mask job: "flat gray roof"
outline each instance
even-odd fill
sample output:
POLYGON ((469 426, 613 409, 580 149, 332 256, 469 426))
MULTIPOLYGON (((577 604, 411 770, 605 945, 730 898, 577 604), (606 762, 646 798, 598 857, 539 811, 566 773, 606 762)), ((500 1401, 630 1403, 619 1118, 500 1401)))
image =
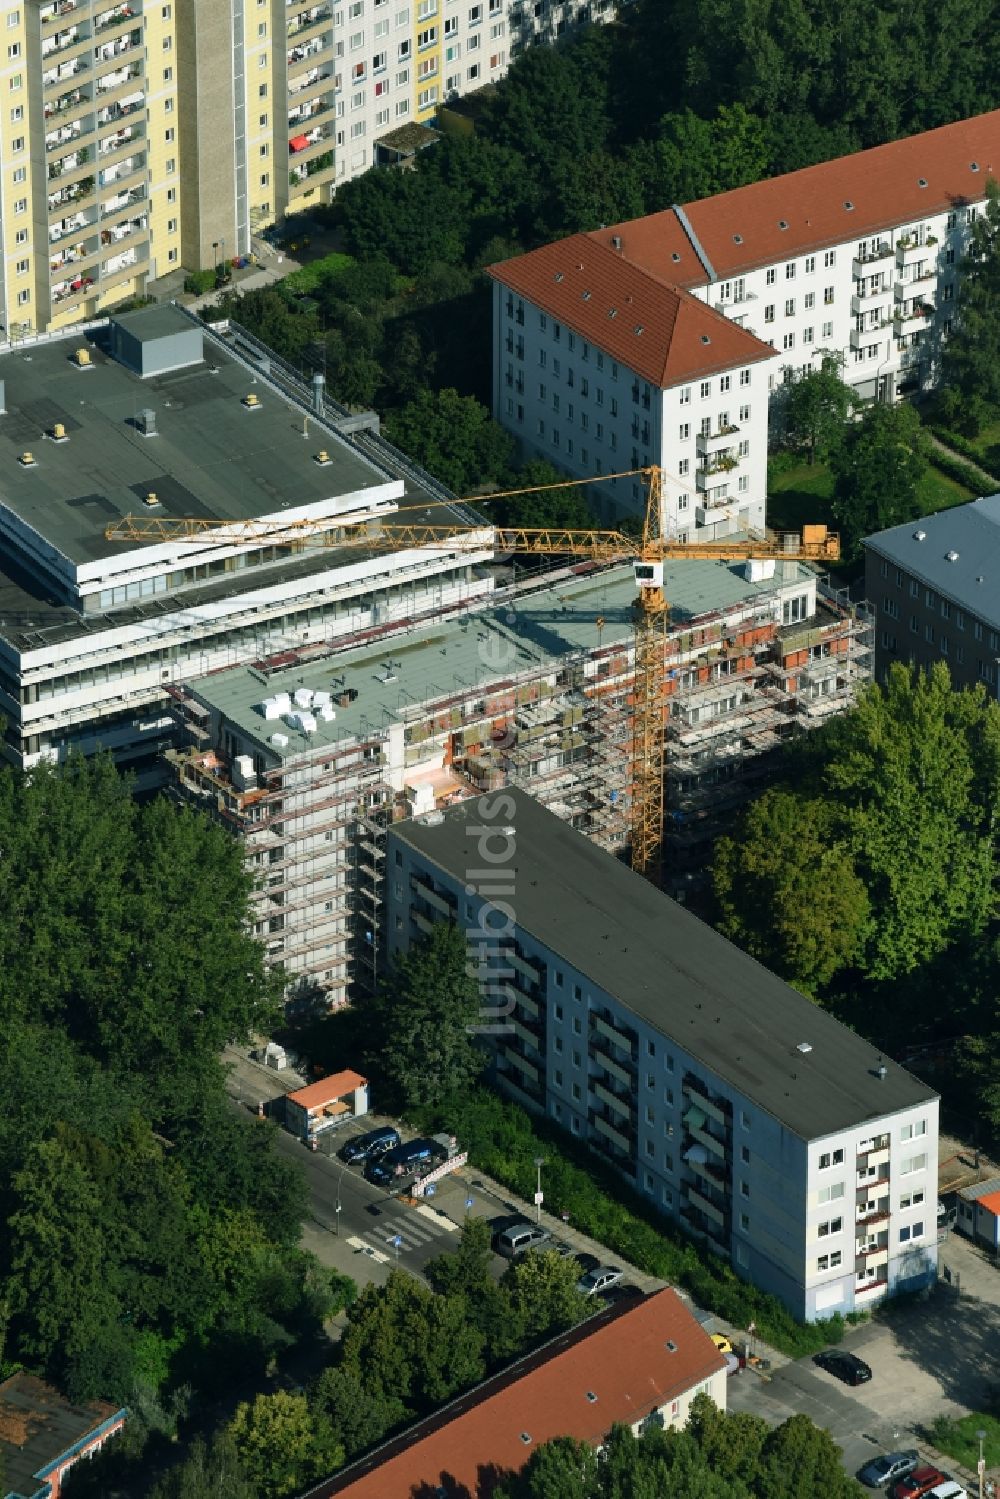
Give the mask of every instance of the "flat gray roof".
POLYGON ((1000 628, 1000 493, 960 505, 884 530, 865 539, 865 547, 917 578, 989 625, 1000 628))
MULTIPOLYGON (((241 666, 198 681, 191 690, 280 761, 297 757, 313 747, 338 743, 389 720, 406 721, 409 707, 461 692, 471 684, 527 672, 577 653, 629 639, 633 633, 632 610, 636 589, 630 565, 541 587, 497 607, 476 608, 463 618, 453 618, 316 661, 268 674, 266 687, 255 669, 241 666), (356 690, 357 698, 309 736, 281 721, 265 720, 259 708, 265 698, 301 687, 330 691, 335 678, 338 691, 356 690), (270 743, 275 732, 287 737, 286 747, 270 743)), ((667 564, 665 586, 676 624, 773 593, 777 582, 793 583, 808 572, 798 563, 783 563, 770 583, 749 583, 735 566, 694 558, 667 564)))
POLYGON ((189 315, 171 302, 139 309, 128 313, 113 315, 113 320, 142 343, 180 332, 190 332, 195 325, 189 315))
MULTIPOLYGON (((0 361, 7 413, 0 417, 0 501, 76 565, 123 553, 122 544, 104 540, 104 527, 125 513, 144 513, 143 495, 154 490, 161 503, 150 515, 231 521, 313 504, 388 482, 384 474, 310 417, 308 437, 303 437, 303 410, 254 379, 252 371, 215 342, 205 344, 206 361, 143 380, 105 353, 99 344, 78 334, 10 351, 0 361), (155 412, 157 436, 145 437, 136 426, 136 415, 147 407, 155 412), (92 366, 81 371, 71 357, 87 341, 92 366), (46 434, 56 422, 64 424, 69 440, 55 443, 46 434), (241 399, 252 390, 260 399, 259 409, 247 410, 241 399), (319 448, 327 449, 332 463, 321 467, 313 459, 319 448), (18 457, 32 451, 36 465, 23 468, 18 457)), ((166 325, 159 333, 197 326, 175 307, 155 310, 166 325)), ((146 312, 122 320, 131 331, 151 336, 151 320, 146 312)))
MULTIPOLYGON (((699 1060, 705 1066, 804 1140, 818 1139, 933 1100, 935 1092, 889 1059, 884 1080, 875 1071, 883 1057, 876 1049, 638 875, 517 788, 504 789, 514 806, 513 816, 504 808, 501 822, 514 828, 514 856, 501 867, 520 928, 588 977, 592 983, 699 1060), (795 1047, 810 1042, 812 1050, 803 1056, 795 1047)), ((436 826, 417 820, 395 825, 389 832, 461 883, 478 860, 477 841, 466 825, 483 825, 480 798, 471 798, 449 808, 436 826)))

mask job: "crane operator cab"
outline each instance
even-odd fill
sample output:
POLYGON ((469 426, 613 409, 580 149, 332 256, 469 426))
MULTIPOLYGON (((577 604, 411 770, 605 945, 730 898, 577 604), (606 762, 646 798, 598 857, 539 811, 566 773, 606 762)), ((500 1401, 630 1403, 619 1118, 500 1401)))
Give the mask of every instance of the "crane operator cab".
POLYGON ((663 589, 664 565, 662 561, 654 562, 635 560, 634 565, 634 574, 637 587, 642 591, 649 589, 663 589))

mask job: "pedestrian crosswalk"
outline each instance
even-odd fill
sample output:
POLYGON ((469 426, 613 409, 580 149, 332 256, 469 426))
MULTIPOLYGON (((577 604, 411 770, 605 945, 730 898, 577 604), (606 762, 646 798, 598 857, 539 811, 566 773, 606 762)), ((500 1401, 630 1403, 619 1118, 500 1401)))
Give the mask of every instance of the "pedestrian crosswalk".
POLYGON ((407 1254, 437 1242, 441 1250, 445 1250, 447 1239, 460 1231, 459 1226, 446 1217, 423 1205, 410 1208, 396 1205, 382 1209, 379 1221, 363 1233, 352 1235, 347 1242, 354 1249, 381 1263, 391 1263, 397 1259, 403 1260, 407 1254))

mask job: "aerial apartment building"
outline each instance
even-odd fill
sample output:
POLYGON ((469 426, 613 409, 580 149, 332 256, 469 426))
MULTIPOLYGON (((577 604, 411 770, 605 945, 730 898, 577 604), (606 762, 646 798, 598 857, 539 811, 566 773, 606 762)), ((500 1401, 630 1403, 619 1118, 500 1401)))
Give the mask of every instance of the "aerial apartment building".
MULTIPOLYGON (((861 398, 888 401, 934 384, 941 340, 948 335, 968 226, 983 209, 988 181, 1000 167, 1000 110, 899 141, 552 244, 491 267, 494 284, 493 415, 530 451, 581 477, 615 473, 654 462, 666 469, 667 523, 674 532, 706 541, 763 522, 769 399, 785 380, 832 355, 843 361, 843 376, 861 398)), ((640 510, 642 492, 629 478, 596 487, 610 514, 640 510)))
MULTIPOLYGON (((311 645, 173 689, 184 745, 166 752, 174 795, 212 814, 241 839, 254 884, 253 921, 271 960, 284 968, 290 997, 322 995, 331 1008, 371 988, 384 960, 381 916, 386 900, 385 838, 389 824, 507 784, 520 785, 601 847, 622 855, 630 832, 630 707, 634 677, 632 569, 620 567, 534 580, 441 613, 433 624, 381 627, 349 648, 311 645)), ((675 613, 664 656, 667 786, 666 867, 670 886, 686 896, 703 873, 712 839, 770 769, 770 750, 848 706, 870 672, 870 627, 863 612, 818 587, 815 575, 797 563, 784 563, 771 578, 749 581, 743 569, 695 558, 668 565, 667 582, 675 613)))
POLYGON ((874 667, 880 681, 894 660, 925 666, 944 660, 957 687, 985 684, 991 693, 1000 695, 1000 495, 992 495, 882 531, 865 539, 866 585, 878 620, 874 667))
POLYGON ((379 139, 402 125, 427 126, 441 103, 500 79, 518 51, 614 13, 613 0, 402 0, 237 0, 225 5, 208 0, 24 0, 4 7, 0 57, 0 234, 2 238, 0 334, 15 337, 80 322, 137 295, 173 270, 205 268, 250 251, 252 233, 291 213, 330 201, 338 185, 373 166, 379 139))
POLYGON ((604 1158, 654 1205, 804 1320, 869 1308, 885 1296, 934 1284, 937 1255, 936 1191, 938 1100, 933 1091, 520 790, 510 787, 392 827, 388 835, 385 916, 390 957, 400 955, 442 919, 466 930, 483 997, 479 1026, 498 1084, 526 1107, 549 1117, 604 1158))
POLYGON ((352 416, 324 398, 321 380, 305 392, 285 366, 236 325, 212 329, 169 304, 88 325, 86 332, 31 341, 0 357, 0 539, 0 712, 5 722, 2 753, 18 766, 104 747, 122 762, 156 771, 156 754, 172 737, 167 686, 299 645, 348 637, 372 625, 436 611, 490 590, 492 579, 472 569, 491 555, 491 530, 484 523, 480 548, 475 516, 447 504, 448 496, 378 435, 375 416, 352 416), (318 539, 340 537, 348 525, 373 525, 402 509, 463 529, 463 548, 380 553, 242 539, 226 526, 245 520, 315 519, 318 539), (107 541, 105 528, 136 512, 143 521, 183 516, 213 522, 198 539, 107 541))

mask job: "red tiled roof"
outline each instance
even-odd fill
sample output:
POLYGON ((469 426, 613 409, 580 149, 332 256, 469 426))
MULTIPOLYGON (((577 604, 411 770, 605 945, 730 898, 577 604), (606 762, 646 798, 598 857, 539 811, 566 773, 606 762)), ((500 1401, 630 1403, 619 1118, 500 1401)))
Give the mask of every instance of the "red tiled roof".
POLYGON ((489 274, 658 388, 672 386, 690 378, 774 357, 775 350, 675 285, 586 234, 578 234, 490 267, 489 274))
MULTIPOLYGON (((999 110, 684 205, 682 209, 717 276, 723 278, 837 244, 862 239, 890 227, 918 221, 962 203, 983 199, 989 175, 1000 175, 1000 114, 999 110)), ((671 275, 681 286, 704 284, 708 279, 681 222, 672 209, 600 230, 598 240, 609 245, 614 234, 621 238, 623 256, 655 275, 671 275)))
POLYGON ((976 1199, 976 1205, 981 1208, 985 1209, 994 1215, 1000 1217, 1000 1192, 994 1192, 976 1199))
POLYGON ((433 1493, 448 1474, 449 1492, 486 1495, 491 1486, 484 1474, 520 1469, 537 1446, 557 1436, 570 1436, 597 1446, 615 1423, 631 1424, 723 1369, 725 1360, 673 1290, 667 1289, 632 1304, 622 1304, 564 1335, 508 1372, 500 1374, 350 1469, 311 1490, 308 1499, 331 1499, 335 1495, 356 1499, 411 1499, 415 1491, 433 1493))
POLYGON ((344 1071, 329 1076, 288 1095, 291 1100, 305 1109, 318 1108, 366 1084, 367 1080, 353 1071, 344 1071))

